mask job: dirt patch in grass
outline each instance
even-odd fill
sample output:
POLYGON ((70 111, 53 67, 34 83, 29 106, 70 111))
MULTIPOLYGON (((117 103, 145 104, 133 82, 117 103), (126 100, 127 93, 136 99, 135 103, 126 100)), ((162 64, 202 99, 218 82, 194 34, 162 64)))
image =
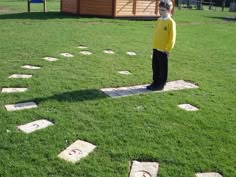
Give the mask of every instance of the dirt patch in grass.
POLYGON ((5 13, 10 11, 10 9, 8 7, 0 6, 0 14, 5 13))
POLYGON ((2 6, 0 6, 0 11, 5 10, 9 10, 9 8, 2 6))

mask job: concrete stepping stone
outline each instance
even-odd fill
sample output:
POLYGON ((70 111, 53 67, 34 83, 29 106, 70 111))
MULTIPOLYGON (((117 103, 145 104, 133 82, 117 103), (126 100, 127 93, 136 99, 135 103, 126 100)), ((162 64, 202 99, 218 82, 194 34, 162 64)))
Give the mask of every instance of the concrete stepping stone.
POLYGON ((52 57, 44 57, 43 59, 51 62, 56 61, 59 59, 52 57))
POLYGON ((1 92, 4 93, 14 93, 21 92, 25 92, 29 89, 27 88, 2 88, 1 92))
POLYGON ((32 75, 28 74, 14 74, 8 77, 9 78, 18 78, 27 79, 32 77, 32 75))
POLYGON ((105 52, 103 53, 108 54, 113 54, 115 53, 111 50, 108 49, 103 51, 105 52))
POLYGON ((198 177, 224 177, 218 173, 212 172, 208 172, 206 173, 196 173, 195 176, 198 177))
POLYGON ((75 56, 69 53, 61 53, 59 54, 65 57, 66 57, 70 58, 75 56))
POLYGON ((128 52, 126 53, 130 56, 135 56, 138 55, 134 52, 128 52))
POLYGON ((88 51, 81 51, 80 54, 87 55, 92 55, 92 53, 88 51))
POLYGON ((17 128, 25 133, 27 133, 28 134, 41 129, 48 128, 46 127, 54 125, 53 123, 45 119, 40 119, 42 120, 39 120, 22 125, 18 126, 17 127, 17 128))
POLYGON ((136 106, 135 109, 138 110, 144 110, 146 108, 142 105, 138 106, 136 106))
POLYGON ((15 104, 5 105, 6 110, 9 111, 15 111, 27 109, 37 108, 37 104, 34 102, 27 102, 25 103, 19 103, 15 104))
POLYGON ((30 65, 25 65, 20 67, 24 69, 37 70, 41 68, 42 67, 30 65))
POLYGON ((88 47, 81 45, 76 48, 83 49, 87 49, 88 47))
POLYGON ((153 91, 147 90, 146 87, 148 85, 141 85, 124 87, 116 88, 104 88, 100 90, 109 96, 114 98, 117 97, 129 96, 130 95, 146 93, 151 92, 159 92, 172 91, 188 89, 198 88, 198 86, 192 83, 184 81, 185 80, 178 80, 176 81, 172 81, 167 83, 164 88, 163 90, 153 91))
POLYGON ((128 71, 118 71, 119 74, 128 75, 132 74, 128 71))
POLYGON ((190 104, 179 104, 178 107, 187 111, 197 111, 200 110, 196 107, 190 104))
POLYGON ((96 146, 92 144, 81 140, 78 140, 72 144, 59 154, 58 157, 65 160, 70 162, 75 163, 79 161, 83 158, 89 155, 96 147, 96 146))
POLYGON ((158 173, 159 165, 158 163, 154 162, 143 162, 133 161, 133 162, 131 170, 129 177, 156 177, 158 173))

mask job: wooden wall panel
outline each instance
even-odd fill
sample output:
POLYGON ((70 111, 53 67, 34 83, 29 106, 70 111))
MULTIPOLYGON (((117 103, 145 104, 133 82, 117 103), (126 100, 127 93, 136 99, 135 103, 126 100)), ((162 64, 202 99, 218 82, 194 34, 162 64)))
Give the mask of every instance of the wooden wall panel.
POLYGON ((61 11, 63 12, 77 14, 78 10, 78 0, 61 0, 61 11))
POLYGON ((137 0, 136 3, 136 15, 139 16, 152 16, 157 14, 155 14, 156 6, 156 0, 137 0))
POLYGON ((116 3, 116 16, 132 16, 134 15, 133 10, 133 0, 117 0, 116 3))
POLYGON ((95 15, 112 16, 113 14, 113 10, 112 12, 113 6, 112 0, 80 0, 80 14, 83 15, 95 15))

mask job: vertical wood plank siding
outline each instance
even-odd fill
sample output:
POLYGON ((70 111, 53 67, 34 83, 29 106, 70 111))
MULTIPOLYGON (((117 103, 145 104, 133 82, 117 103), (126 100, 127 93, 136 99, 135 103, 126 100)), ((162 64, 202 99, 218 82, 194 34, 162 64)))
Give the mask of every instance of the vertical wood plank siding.
POLYGON ((112 16, 113 14, 113 10, 112 12, 113 6, 112 0, 80 0, 80 14, 83 15, 95 15, 112 16))
POLYGON ((78 12, 78 8, 77 10, 78 4, 78 0, 61 0, 61 11, 64 12, 68 13, 77 14, 78 12))
MULTIPOLYGON (((103 16, 112 17, 155 17, 159 16, 159 10, 158 5, 160 0, 61 0, 61 12, 63 12, 81 15, 103 16)), ((172 0, 173 4, 175 4, 175 0, 172 0)), ((172 13, 173 14, 174 13, 174 9, 173 8, 172 13)))

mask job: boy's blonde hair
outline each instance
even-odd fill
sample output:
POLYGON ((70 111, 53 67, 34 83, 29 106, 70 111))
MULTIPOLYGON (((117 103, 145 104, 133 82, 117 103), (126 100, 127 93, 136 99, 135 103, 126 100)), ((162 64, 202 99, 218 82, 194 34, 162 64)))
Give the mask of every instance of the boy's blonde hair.
POLYGON ((173 4, 171 0, 161 0, 159 4, 159 7, 162 7, 168 9, 166 10, 171 10, 173 8, 173 4))

